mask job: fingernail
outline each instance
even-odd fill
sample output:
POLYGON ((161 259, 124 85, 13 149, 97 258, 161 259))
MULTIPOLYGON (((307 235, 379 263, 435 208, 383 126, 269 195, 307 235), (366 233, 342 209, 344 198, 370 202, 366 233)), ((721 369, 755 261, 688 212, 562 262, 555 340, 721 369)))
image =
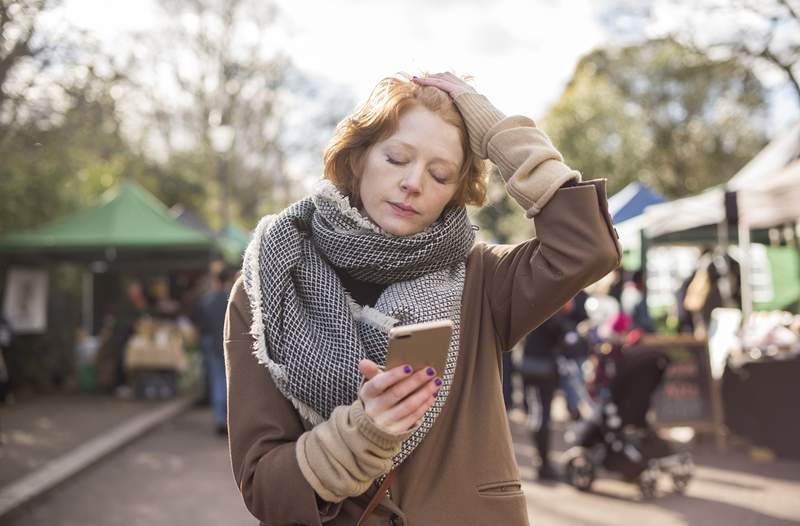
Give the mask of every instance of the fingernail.
POLYGON ((439 393, 438 389, 437 391, 433 393, 433 397, 436 398, 438 397, 439 393))
POLYGON ((418 80, 419 77, 415 76, 412 76, 412 80, 418 80))
POLYGON ((426 370, 426 371, 429 376, 433 376, 435 373, 434 369, 430 367, 426 370))
POLYGON ((407 374, 410 374, 412 371, 412 367, 408 365, 407 364, 404 368, 404 372, 407 374))
POLYGON ((434 383, 438 386, 441 386, 443 382, 442 381, 440 378, 437 378, 434 383))

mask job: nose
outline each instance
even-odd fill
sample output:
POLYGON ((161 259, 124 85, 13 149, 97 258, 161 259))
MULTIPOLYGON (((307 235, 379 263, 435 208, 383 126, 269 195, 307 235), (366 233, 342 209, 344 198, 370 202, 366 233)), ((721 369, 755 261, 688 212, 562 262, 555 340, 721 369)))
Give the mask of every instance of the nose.
POLYGON ((424 167, 420 166, 417 164, 412 164, 407 171, 406 170, 401 181, 401 188, 404 192, 411 193, 420 193, 424 174, 424 167))

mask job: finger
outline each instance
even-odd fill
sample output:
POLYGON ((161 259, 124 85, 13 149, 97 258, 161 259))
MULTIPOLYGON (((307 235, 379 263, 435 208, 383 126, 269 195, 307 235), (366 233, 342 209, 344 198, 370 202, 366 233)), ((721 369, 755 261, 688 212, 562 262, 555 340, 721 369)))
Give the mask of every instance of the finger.
POLYGON ((358 363, 358 368, 361 373, 367 380, 371 379, 381 372, 381 368, 374 362, 367 359, 363 359, 358 363))
POLYGON ((371 409, 376 412, 380 412, 391 409, 404 400, 410 395, 428 383, 441 383, 441 379, 435 378, 435 371, 432 367, 414 373, 414 375, 403 380, 395 384, 376 397, 372 400, 373 404, 371 409))
MULTIPOLYGON (((367 370, 366 372, 372 375, 362 387, 360 392, 361 398, 372 399, 378 397, 388 388, 410 375, 413 371, 409 365, 395 367, 386 371, 380 371, 376 374, 372 374, 371 366, 367 363, 363 367, 367 370)), ((363 362, 370 362, 369 360, 362 360, 359 364, 359 369, 364 373, 362 366, 363 362)))
POLYGON ((435 383, 431 381, 411 395, 390 409, 379 414, 374 420, 383 427, 397 427, 402 431, 407 430, 414 423, 425 414, 435 401, 439 388, 435 383))
MULTIPOLYGON (((382 420, 387 422, 391 422, 403 419, 409 415, 415 413, 420 405, 432 403, 433 393, 437 391, 442 382, 438 377, 434 379, 430 379, 402 398, 382 407, 376 412, 376 416, 382 420)), ((387 404, 387 401, 397 399, 390 390, 377 400, 375 404, 387 404)), ((412 383, 410 379, 404 383, 412 383)))
POLYGON ((417 424, 424 416, 433 404, 436 398, 432 398, 428 403, 422 406, 414 413, 399 421, 396 424, 401 433, 407 431, 416 426, 417 424))

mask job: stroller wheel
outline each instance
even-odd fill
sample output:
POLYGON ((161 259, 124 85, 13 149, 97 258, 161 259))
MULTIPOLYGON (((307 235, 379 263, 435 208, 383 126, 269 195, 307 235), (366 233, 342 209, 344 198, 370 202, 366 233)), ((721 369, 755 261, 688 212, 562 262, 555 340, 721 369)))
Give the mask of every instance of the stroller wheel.
POLYGON ((672 478, 674 490, 678 493, 682 494, 686 491, 688 484, 690 480, 690 476, 686 475, 682 475, 674 474, 672 478))
POLYGON ((659 474, 657 470, 652 468, 647 468, 638 476, 637 482, 641 495, 644 499, 649 499, 654 497, 656 493, 656 488, 659 474))
POLYGON ((589 491, 593 483, 595 476, 595 466, 585 450, 581 450, 570 456, 566 463, 565 476, 568 483, 580 491, 589 491))
POLYGON ((684 493, 693 475, 694 469, 694 465, 690 456, 686 455, 682 455, 678 465, 675 469, 673 469, 671 474, 674 488, 677 493, 684 493))

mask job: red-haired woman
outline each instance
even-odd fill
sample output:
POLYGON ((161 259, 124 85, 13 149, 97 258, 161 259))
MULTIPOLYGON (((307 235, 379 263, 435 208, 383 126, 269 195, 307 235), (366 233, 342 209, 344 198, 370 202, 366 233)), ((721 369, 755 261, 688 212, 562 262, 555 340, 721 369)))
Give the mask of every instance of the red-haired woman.
POLYGON ((234 476, 248 509, 264 524, 352 525, 421 524, 529 524, 501 392, 500 356, 577 292, 618 266, 620 253, 607 211, 604 180, 582 182, 534 122, 522 116, 506 117, 465 82, 449 72, 410 79, 387 78, 378 83, 370 97, 339 125, 325 154, 325 176, 309 196, 259 224, 245 257, 243 276, 232 291, 225 332, 229 388, 229 436, 234 476), (486 195, 486 158, 497 166, 511 195, 536 222, 537 238, 512 247, 477 243, 464 205, 482 205, 486 195), (454 325, 445 371, 400 366, 384 371, 388 330, 394 326, 443 319, 452 320, 454 325))

